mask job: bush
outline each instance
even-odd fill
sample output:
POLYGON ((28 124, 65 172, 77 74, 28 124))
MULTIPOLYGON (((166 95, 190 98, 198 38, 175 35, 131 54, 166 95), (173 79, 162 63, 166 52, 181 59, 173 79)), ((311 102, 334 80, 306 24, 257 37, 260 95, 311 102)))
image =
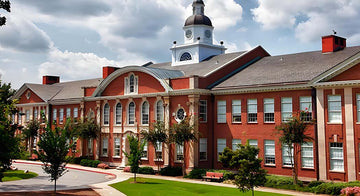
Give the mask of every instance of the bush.
POLYGON ((80 157, 76 157, 71 160, 70 163, 75 164, 80 164, 81 160, 85 159, 89 159, 88 158, 87 156, 82 156, 80 157))
POLYGON ((24 160, 28 160, 30 157, 30 153, 28 151, 22 150, 24 151, 20 151, 19 155, 19 159, 24 160))
POLYGON ((346 183, 335 183, 331 182, 329 183, 325 183, 321 184, 318 186, 314 187, 314 188, 313 192, 316 193, 326 194, 335 195, 340 195, 341 190, 346 187, 345 184, 346 183))
POLYGON ((154 169, 151 167, 140 167, 138 171, 139 174, 154 174, 154 169))
POLYGON ((312 188, 320 185, 324 183, 323 181, 311 181, 307 186, 310 188, 312 188))
POLYGON ((101 163, 101 161, 97 160, 82 159, 80 162, 80 165, 85 166, 91 167, 95 167, 96 169, 97 165, 101 163))
POLYGON ((196 179, 202 179, 202 176, 206 175, 206 173, 208 170, 209 169, 204 169, 196 168, 194 169, 190 172, 190 173, 185 176, 185 178, 196 179))
POLYGON ((167 176, 181 176, 182 174, 182 168, 180 167, 176 167, 166 166, 168 167, 161 168, 160 173, 160 175, 167 176))

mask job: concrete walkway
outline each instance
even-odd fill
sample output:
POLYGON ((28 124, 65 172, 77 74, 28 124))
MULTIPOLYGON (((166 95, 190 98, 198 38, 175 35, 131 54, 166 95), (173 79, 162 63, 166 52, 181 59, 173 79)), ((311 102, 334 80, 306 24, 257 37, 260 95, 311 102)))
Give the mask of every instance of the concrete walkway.
MULTIPOLYGON (((80 170, 106 174, 112 174, 111 178, 115 176, 115 179, 97 184, 93 184, 89 185, 94 191, 103 196, 123 196, 126 195, 108 185, 115 183, 120 182, 127 180, 132 177, 133 177, 133 173, 123 172, 122 170, 110 169, 105 170, 96 168, 85 167, 78 165, 72 164, 68 164, 67 167, 80 170)), ((154 175, 149 175, 137 174, 137 177, 151 178, 156 179, 168 180, 175 181, 191 183, 201 184, 217 186, 235 188, 237 187, 234 185, 215 182, 209 182, 191 179, 180 178, 178 177, 173 177, 154 175)), ((288 190, 275 189, 271 188, 263 187, 259 187, 254 190, 265 192, 276 193, 298 196, 314 195, 321 196, 326 196, 324 195, 316 194, 304 192, 300 192, 288 190)), ((32 162, 35 163, 41 163, 39 162, 32 162)))

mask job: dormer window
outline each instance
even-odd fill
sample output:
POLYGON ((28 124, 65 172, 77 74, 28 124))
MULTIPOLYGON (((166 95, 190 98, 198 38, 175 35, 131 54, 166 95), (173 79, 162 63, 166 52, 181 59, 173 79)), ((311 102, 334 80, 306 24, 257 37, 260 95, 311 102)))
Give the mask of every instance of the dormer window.
POLYGON ((182 54, 180 58, 180 61, 185 61, 192 60, 192 57, 190 53, 186 52, 182 54))
POLYGON ((125 94, 137 94, 138 90, 138 77, 136 76, 132 73, 127 77, 125 77, 125 94))

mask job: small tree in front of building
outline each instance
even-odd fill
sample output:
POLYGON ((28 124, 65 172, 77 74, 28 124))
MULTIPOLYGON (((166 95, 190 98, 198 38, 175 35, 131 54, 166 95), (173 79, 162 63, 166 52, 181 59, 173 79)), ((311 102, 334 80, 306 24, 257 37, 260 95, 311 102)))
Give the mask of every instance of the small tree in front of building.
POLYGON ((27 143, 26 147, 27 147, 31 156, 33 148, 34 142, 34 141, 38 135, 38 131, 40 128, 40 122, 38 120, 34 119, 35 120, 30 120, 22 130, 22 132, 26 141, 25 143, 27 143))
POLYGON ((260 186, 264 185, 266 181, 266 171, 261 166, 261 162, 262 160, 257 157, 259 149, 252 146, 251 147, 248 143, 245 145, 238 144, 238 149, 234 151, 226 147, 223 152, 220 156, 220 161, 224 167, 238 170, 238 174, 235 174, 235 179, 234 183, 242 192, 246 192, 250 190, 252 191, 252 195, 254 196, 254 188, 260 186))
POLYGON ((39 159, 39 160, 43 162, 43 169, 49 176, 51 181, 54 181, 54 191, 56 194, 56 185, 57 179, 64 175, 67 171, 66 167, 67 163, 71 161, 72 157, 67 156, 69 151, 73 147, 68 141, 69 139, 66 133, 66 128, 55 127, 55 130, 51 130, 50 125, 46 125, 45 132, 40 135, 40 139, 38 143, 39 150, 36 153, 39 159))
POLYGON ((134 173, 134 183, 136 183, 136 173, 138 172, 140 163, 144 148, 145 144, 145 142, 140 142, 138 138, 132 135, 127 137, 129 142, 130 148, 130 152, 128 153, 124 151, 123 152, 128 159, 128 166, 129 164, 131 168, 131 172, 134 173))
POLYGON ((174 144, 183 146, 183 157, 184 155, 182 162, 182 171, 184 177, 186 174, 186 158, 185 160, 186 152, 186 147, 190 142, 194 142, 197 141, 198 134, 199 133, 195 132, 194 128, 190 123, 189 119, 187 118, 186 118, 177 124, 173 124, 170 130, 170 136, 169 136, 171 143, 176 143, 174 144))
POLYGON ((308 126, 314 123, 314 120, 307 121, 302 117, 306 116, 306 112, 301 111, 299 115, 295 115, 287 121, 276 127, 280 135, 279 140, 282 144, 282 146, 287 148, 286 150, 290 158, 291 166, 292 167, 293 183, 296 184, 298 183, 298 172, 299 158, 301 150, 301 146, 305 143, 314 139, 307 133, 306 133, 308 126))

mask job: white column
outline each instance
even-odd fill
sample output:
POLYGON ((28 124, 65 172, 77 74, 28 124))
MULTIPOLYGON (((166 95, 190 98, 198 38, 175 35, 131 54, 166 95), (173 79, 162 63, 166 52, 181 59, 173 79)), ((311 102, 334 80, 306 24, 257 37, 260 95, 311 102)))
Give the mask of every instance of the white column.
MULTIPOLYGON (((190 117, 190 126, 191 124, 194 128, 194 132, 198 132, 198 109, 199 111, 198 104, 200 96, 198 95, 190 95, 188 96, 189 102, 189 112, 191 116, 190 117)), ((190 142, 189 149, 189 166, 188 164, 189 169, 193 169, 193 168, 198 166, 198 151, 199 151, 197 142, 190 142)))
MULTIPOLYGON (((170 111, 170 97, 164 97, 164 119, 165 129, 168 130, 169 130, 170 126, 170 120, 171 116, 170 111)), ((169 157, 170 151, 169 153, 170 147, 167 145, 169 144, 164 144, 164 150, 163 148, 164 155, 163 159, 164 161, 164 165, 165 167, 169 165, 169 157)))
POLYGON ((318 150, 318 155, 319 165, 318 169, 319 173, 319 180, 326 180, 327 178, 326 156, 326 139, 325 128, 324 99, 324 90, 322 89, 316 89, 316 94, 317 114, 317 124, 318 144, 317 148, 318 150))
POLYGON ((344 93, 345 113, 345 117, 346 137, 346 141, 347 161, 347 167, 348 181, 355 181, 356 179, 356 160, 355 156, 354 133, 354 129, 353 124, 354 120, 353 116, 352 89, 351 87, 346 87, 348 88, 344 88, 344 93))
MULTIPOLYGON (((101 107, 101 103, 100 101, 96 101, 96 121, 99 126, 101 126, 100 121, 101 123, 100 119, 101 109, 100 105, 101 107)), ((95 155, 95 159, 99 159, 100 149, 100 145, 101 139, 100 135, 96 140, 97 142, 95 144, 95 148, 96 152, 95 155)))

